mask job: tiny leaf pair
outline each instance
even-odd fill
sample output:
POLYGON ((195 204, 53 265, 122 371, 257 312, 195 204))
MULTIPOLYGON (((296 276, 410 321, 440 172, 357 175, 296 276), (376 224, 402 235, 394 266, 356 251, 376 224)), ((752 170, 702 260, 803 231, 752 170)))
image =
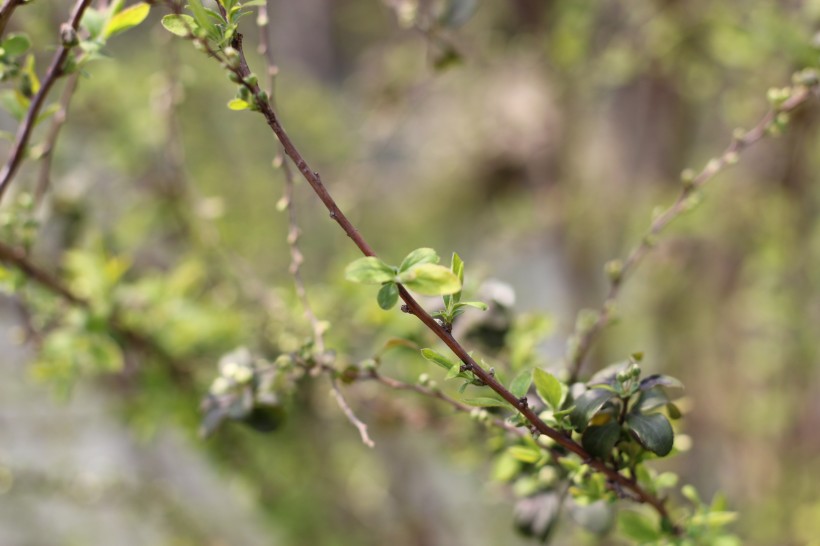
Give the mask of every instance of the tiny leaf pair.
POLYGON ((345 276, 348 281, 364 284, 383 284, 377 295, 377 302, 382 309, 388 310, 396 305, 399 295, 399 284, 419 294, 431 296, 452 294, 461 290, 461 283, 458 277, 449 269, 438 264, 440 258, 432 248, 419 248, 408 254, 399 266, 392 266, 375 257, 366 257, 356 260, 348 265, 345 271, 345 276))

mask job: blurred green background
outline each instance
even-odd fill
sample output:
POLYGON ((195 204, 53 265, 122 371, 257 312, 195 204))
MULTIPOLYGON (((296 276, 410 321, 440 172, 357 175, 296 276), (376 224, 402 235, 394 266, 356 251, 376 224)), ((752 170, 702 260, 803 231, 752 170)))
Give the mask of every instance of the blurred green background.
MULTIPOLYGON (((43 264, 65 264, 63 249, 81 249, 86 259, 74 259, 74 281, 113 255, 128 261, 134 300, 153 294, 143 319, 194 379, 182 386, 159 363, 138 367, 141 355, 127 355, 118 374, 66 379, 48 354, 39 358, 5 340, 0 410, 0 540, 9 545, 117 544, 466 545, 525 544, 512 529, 514 494, 492 479, 487 436, 472 421, 428 400, 362 383, 344 389, 353 408, 370 427, 377 448, 367 449, 337 409, 322 378, 301 384, 287 425, 269 436, 231 425, 204 442, 196 437, 199 398, 206 391, 220 355, 241 344, 270 351, 293 351, 310 335, 288 277, 287 219, 277 208, 283 175, 272 167, 277 145, 260 116, 226 109, 234 90, 217 65, 160 28, 158 6, 144 25, 112 41, 109 59, 93 63, 80 83, 55 156, 52 187, 34 254, 43 264)), ((579 309, 600 307, 607 287, 602 265, 638 243, 656 207, 676 198, 681 169, 700 166, 725 148, 735 127, 751 127, 767 111, 766 89, 787 85, 794 70, 818 64, 811 40, 820 22, 820 2, 747 0, 588 1, 544 0, 479 1, 469 21, 431 36, 398 24, 395 10, 414 3, 358 0, 271 1, 271 36, 278 65, 277 102, 285 128, 367 240, 390 262, 423 245, 464 257, 471 289, 490 277, 509 283, 516 291, 515 313, 544 313, 553 325, 533 356, 538 364, 558 370, 579 309), (451 47, 459 53, 459 62, 437 68, 451 47)), ((794 115, 787 133, 749 149, 738 165, 706 186, 703 205, 671 226, 622 292, 620 319, 601 339, 584 370, 591 372, 636 351, 646 352, 645 371, 676 375, 688 386, 682 432, 692 438, 691 450, 658 467, 673 469, 708 497, 723 490, 740 517, 734 528, 747 545, 820 544, 820 379, 817 332, 820 321, 819 108, 813 103, 794 115)), ((342 365, 371 357, 391 337, 406 336, 428 345, 434 341, 404 314, 379 311, 368 288, 343 282, 343 269, 358 253, 303 182, 295 188, 308 293, 342 365)), ((33 34, 42 69, 68 5, 40 1, 19 9, 10 26, 33 34)), ((385 373, 411 381, 430 366, 409 350, 384 358, 385 373)), ((567 520, 553 544, 590 544, 599 541, 567 520)), ((252 69, 264 73, 252 18, 247 18, 246 44, 252 69)), ((34 187, 37 164, 29 162, 18 179, 19 191, 34 187)), ((4 324, 18 322, 14 300, 3 298, 4 324)))

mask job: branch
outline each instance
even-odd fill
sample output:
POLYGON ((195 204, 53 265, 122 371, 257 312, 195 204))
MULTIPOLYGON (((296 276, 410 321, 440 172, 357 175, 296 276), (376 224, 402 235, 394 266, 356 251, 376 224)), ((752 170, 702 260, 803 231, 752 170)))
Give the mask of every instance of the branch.
POLYGON ((66 121, 70 104, 77 87, 79 79, 79 73, 74 73, 68 80, 61 96, 59 109, 55 114, 44 144, 44 148, 41 158, 40 174, 34 197, 35 207, 40 205, 50 185, 50 176, 54 149, 61 130, 66 121))
MULTIPOLYGON (((0 172, 0 201, 20 166, 33 129, 40 111, 47 96, 55 82, 64 74, 63 70, 64 64, 73 45, 66 41, 63 41, 54 56, 40 88, 32 100, 26 115, 23 121, 18 128, 17 135, 8 160, 0 172)), ((83 14, 92 0, 77 0, 72 12, 70 20, 62 27, 76 34, 83 14)), ((61 39, 63 33, 61 28, 61 39)))
MULTIPOLYGON (((455 338, 428 314, 403 286, 398 285, 400 296, 405 303, 406 312, 414 315, 431 331, 442 340, 475 376, 506 401, 529 421, 535 430, 553 439, 558 445, 580 457, 585 463, 605 475, 612 482, 633 493, 636 501, 651 505, 665 521, 672 522, 663 500, 645 490, 636 482, 608 466, 605 462, 595 458, 570 437, 547 425, 529 406, 525 398, 519 399, 474 360, 455 338)), ((291 158, 299 171, 328 210, 331 218, 335 221, 365 256, 376 256, 375 252, 340 209, 322 181, 318 172, 313 171, 283 128, 266 95, 255 81, 249 78, 251 72, 247 64, 242 47, 242 36, 238 33, 233 42, 236 58, 228 58, 225 54, 215 51, 206 40, 195 37, 189 32, 188 39, 195 41, 209 55, 219 61, 225 69, 232 72, 257 101, 259 110, 282 146, 286 155, 291 158)), ((169 1, 170 8, 177 14, 181 14, 181 7, 169 1)), ((677 533, 681 530, 674 526, 677 533)))
POLYGON ((5 28, 13 13, 16 8, 21 5, 26 1, 24 0, 6 0, 0 9, 0 38, 4 34, 5 28))
MULTIPOLYGON (((0 262, 14 267, 23 272, 27 278, 48 291, 60 297, 73 306, 88 310, 92 307, 90 301, 74 293, 56 277, 33 263, 23 251, 0 242, 0 262)), ((143 349, 155 355, 167 365, 172 377, 180 384, 190 385, 192 379, 189 372, 179 365, 168 352, 151 338, 121 323, 116 316, 112 315, 105 320, 111 332, 120 336, 134 347, 143 349)))
POLYGON ((719 157, 709 161, 697 175, 686 181, 677 199, 665 210, 654 218, 640 243, 636 245, 622 262, 614 261, 609 263, 610 287, 603 306, 599 309, 591 326, 574 334, 577 344, 572 352, 569 365, 569 384, 577 381, 586 357, 597 338, 613 318, 613 309, 624 282, 635 270, 644 256, 653 248, 657 236, 672 222, 696 203, 692 200, 699 189, 726 168, 736 164, 740 153, 764 138, 779 115, 788 114, 809 100, 816 93, 817 83, 813 82, 797 87, 788 99, 778 106, 771 109, 751 130, 735 136, 729 145, 719 157))

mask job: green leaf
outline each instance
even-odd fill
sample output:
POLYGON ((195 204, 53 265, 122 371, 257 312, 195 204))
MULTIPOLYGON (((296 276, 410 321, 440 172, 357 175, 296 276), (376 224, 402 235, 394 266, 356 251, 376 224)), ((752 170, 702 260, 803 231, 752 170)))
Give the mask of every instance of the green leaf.
POLYGON ((87 8, 84 12, 81 21, 80 26, 86 29, 89 35, 89 40, 95 40, 100 37, 107 20, 107 15, 100 11, 93 8, 87 8))
POLYGON ((179 15, 173 14, 164 16, 161 20, 161 23, 164 28, 175 35, 182 37, 186 37, 191 33, 196 31, 199 27, 195 20, 191 16, 184 14, 179 15))
POLYGON ((450 380, 460 376, 462 374, 461 369, 461 364, 454 364, 450 369, 446 375, 445 380, 450 380))
POLYGON ((435 250, 431 248, 418 248, 407 255, 401 263, 399 267, 399 272, 403 272, 408 270, 412 267, 418 265, 429 263, 435 264, 439 262, 440 259, 435 250))
POLYGON ((377 258, 373 257, 365 257, 356 260, 348 265, 345 271, 345 277, 348 281, 366 284, 381 284, 387 282, 394 281, 395 274, 393 268, 383 262, 377 258))
POLYGON ((660 456, 665 456, 670 452, 673 446, 674 438, 674 432, 667 418, 661 414, 656 413, 651 415, 641 414, 632 414, 628 415, 626 421, 633 435, 642 446, 660 456))
POLYGON ((522 462, 531 464, 536 462, 541 458, 542 454, 540 450, 532 446, 522 446, 518 445, 516 446, 512 446, 506 451, 515 459, 522 462))
POLYGON ((589 426, 584 432, 582 438, 582 444, 585 450, 594 456, 605 460, 611 453, 620 436, 621 431, 620 426, 616 420, 613 420, 601 426, 589 426))
POLYGON ((526 396, 532 382, 532 370, 525 370, 516 376, 511 383, 509 389, 518 399, 526 396))
POLYGON ((189 0, 188 7, 193 14, 194 18, 199 26, 203 28, 211 39, 218 40, 221 36, 221 34, 209 16, 206 9, 203 5, 201 0, 189 0))
POLYGON ((102 33, 104 38, 108 38, 117 34, 125 31, 138 25, 144 21, 150 12, 150 5, 144 2, 139 3, 131 6, 113 16, 106 25, 102 33))
POLYGON ((436 295, 453 294, 461 289, 461 285, 456 275, 449 269, 443 266, 434 264, 427 263, 415 266, 399 274, 398 281, 413 291, 423 295, 435 296, 436 295))
POLYGON ((494 398, 488 397, 478 397, 474 398, 467 398, 463 399, 463 402, 469 405, 480 407, 498 407, 509 408, 509 405, 506 401, 494 398))
POLYGON ((451 360, 445 356, 432 349, 428 348, 421 349, 422 356, 426 359, 432 362, 449 371, 455 366, 459 366, 451 360))
POLYGON ((551 374, 537 367, 534 371, 534 380, 537 392, 542 399, 554 410, 558 410, 561 404, 562 392, 561 382, 551 374))
POLYGON ((589 389, 582 394, 575 402, 575 409, 570 415, 570 419, 572 424, 575 429, 582 432, 586 429, 587 425, 592 418, 601 408, 606 402, 617 395, 607 390, 599 389, 589 389))
POLYGON ((618 526, 621 532, 627 537, 639 543, 650 542, 661 539, 661 534, 657 527, 649 518, 649 517, 634 511, 624 511, 619 514, 618 522, 618 526))
POLYGON ((640 390, 646 391, 657 386, 662 386, 672 388, 683 389, 684 387, 683 383, 679 380, 671 376, 658 374, 653 374, 643 379, 640 383, 640 390))
POLYGON ((4 39, 0 45, 7 55, 12 56, 17 56, 22 54, 30 48, 31 44, 30 40, 26 34, 9 34, 7 38, 4 39))
POLYGON ((717 528, 725 526, 733 522, 737 519, 738 515, 736 512, 726 511, 716 511, 700 514, 696 514, 692 517, 691 522, 694 525, 705 525, 712 528, 717 528))
POLYGON ((227 105, 229 109, 237 111, 246 110, 250 108, 250 104, 242 99, 235 98, 229 101, 227 105))
POLYGON ((382 309, 387 310, 392 309, 396 304, 398 300, 399 294, 398 288, 396 284, 392 282, 384 284, 377 294, 377 298, 378 304, 382 309))
POLYGON ((486 303, 478 301, 468 301, 466 302, 460 302, 455 304, 454 309, 457 310, 463 307, 467 306, 479 309, 485 312, 488 308, 488 305, 486 303))

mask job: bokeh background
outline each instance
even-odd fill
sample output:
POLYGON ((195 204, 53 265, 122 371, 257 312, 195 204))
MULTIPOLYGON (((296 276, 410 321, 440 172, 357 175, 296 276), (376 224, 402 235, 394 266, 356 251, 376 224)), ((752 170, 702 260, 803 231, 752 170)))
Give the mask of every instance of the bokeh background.
MULTIPOLYGON (((370 427, 377 448, 369 450, 340 414, 320 377, 301 386, 286 426, 266 436, 234 424, 204 442, 197 437, 198 405, 222 354, 239 345, 286 352, 310 335, 288 277, 287 222, 275 206, 282 193, 282 174, 271 167, 277 144, 259 116, 225 108, 234 90, 218 66, 160 28, 157 6, 147 22, 110 43, 110 59, 93 63, 81 80, 54 159, 52 191, 43 210, 34 256, 55 270, 65 262, 65 249, 81 249, 91 270, 100 256, 120 256, 130 264, 128 282, 159 285, 145 320, 162 326, 157 335, 194 380, 182 386, 159 364, 140 366, 140 355, 127 355, 122 371, 71 375, 19 342, 19 308, 13 295, 4 296, 0 416, 0 543, 12 545, 468 545, 527 544, 513 530, 514 493, 494 480, 486 435, 473 422, 429 401, 364 383, 344 389, 353 408, 370 427)), ((551 325, 536 345, 533 363, 558 370, 579 309, 600 307, 607 287, 602 265, 638 243, 657 206, 670 203, 680 190, 680 171, 701 166, 724 149, 736 127, 751 127, 767 111, 766 90, 788 84, 794 71, 819 61, 811 42, 820 22, 817 0, 480 1, 465 23, 430 34, 401 24, 396 12, 414 3, 409 0, 271 0, 271 36, 278 65, 277 102, 285 127, 368 241, 390 262, 423 245, 464 257, 471 290, 492 277, 516 289, 515 316, 551 325)), ((692 437, 691 449, 659 467, 674 470, 708 497, 721 490, 740 515, 734 529, 748 545, 820 544, 820 378, 817 334, 820 323, 819 107, 812 103, 794 116, 786 134, 750 148, 739 165, 708 183, 702 205, 671 226, 622 292, 619 322, 608 329, 587 362, 587 373, 643 350, 646 371, 673 374, 687 385, 682 433, 692 437)), ((407 316, 379 311, 368 288, 343 282, 343 268, 357 253, 303 182, 295 189, 309 296, 343 365, 371 357, 391 337, 404 336, 433 343, 407 316)), ((42 68, 68 3, 39 1, 19 9, 11 24, 36 38, 42 68)), ((401 350, 384 361, 385 373, 413 381, 429 364, 401 350)), ((599 542, 568 520, 560 525, 554 544, 590 544, 599 542)), ((264 72, 252 18, 246 19, 246 42, 252 69, 264 72)), ((20 173, 19 191, 32 187, 38 172, 33 161, 20 173)))

